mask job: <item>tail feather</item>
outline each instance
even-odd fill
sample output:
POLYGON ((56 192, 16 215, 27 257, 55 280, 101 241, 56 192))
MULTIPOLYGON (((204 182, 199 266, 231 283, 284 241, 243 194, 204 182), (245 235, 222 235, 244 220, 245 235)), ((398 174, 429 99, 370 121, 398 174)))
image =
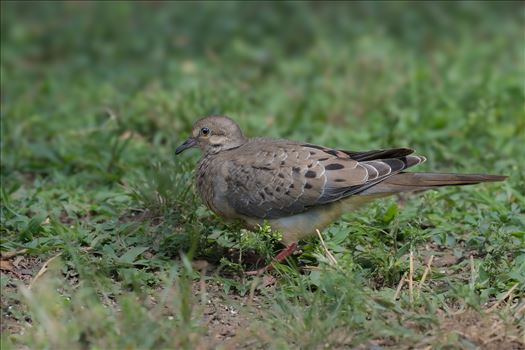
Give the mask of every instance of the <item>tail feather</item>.
POLYGON ((504 181, 508 176, 477 174, 463 174, 431 173, 400 173, 390 177, 360 193, 364 195, 384 193, 390 193, 427 190, 437 187, 446 186, 452 186, 478 184, 484 182, 491 182, 504 181))

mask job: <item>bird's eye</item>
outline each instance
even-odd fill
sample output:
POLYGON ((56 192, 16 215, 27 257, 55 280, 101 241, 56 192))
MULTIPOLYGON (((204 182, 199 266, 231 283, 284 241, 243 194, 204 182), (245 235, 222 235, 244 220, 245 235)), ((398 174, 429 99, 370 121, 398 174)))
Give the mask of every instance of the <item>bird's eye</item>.
POLYGON ((207 136, 208 135, 210 131, 209 128, 205 127, 204 126, 201 130, 201 134, 205 136, 207 136))

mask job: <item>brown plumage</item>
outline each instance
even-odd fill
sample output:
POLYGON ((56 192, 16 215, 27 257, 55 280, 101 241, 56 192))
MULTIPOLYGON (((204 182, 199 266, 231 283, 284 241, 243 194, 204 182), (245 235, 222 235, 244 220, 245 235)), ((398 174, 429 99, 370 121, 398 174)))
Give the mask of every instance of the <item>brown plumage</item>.
POLYGON ((415 155, 413 149, 403 148, 358 152, 333 149, 289 140, 264 138, 245 138, 237 124, 229 118, 221 116, 212 116, 201 119, 194 124, 192 136, 176 150, 177 155, 188 148, 198 146, 203 152, 196 174, 198 191, 204 203, 214 212, 227 219, 240 219, 252 227, 267 221, 273 229, 278 230, 283 234, 283 243, 289 245, 327 226, 345 212, 354 209, 375 198, 400 192, 424 190, 442 186, 475 184, 482 182, 505 180, 506 176, 462 174, 406 173, 406 169, 426 161, 424 157, 415 155))

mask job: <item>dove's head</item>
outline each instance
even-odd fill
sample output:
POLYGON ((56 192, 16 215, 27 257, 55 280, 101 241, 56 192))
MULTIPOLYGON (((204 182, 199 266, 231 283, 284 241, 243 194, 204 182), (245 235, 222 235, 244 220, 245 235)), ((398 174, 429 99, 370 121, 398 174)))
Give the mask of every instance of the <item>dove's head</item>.
POLYGON ((246 141, 238 125, 230 118, 223 116, 210 116, 201 119, 194 123, 192 131, 192 136, 188 138, 185 142, 176 149, 174 153, 178 154, 189 148, 198 146, 204 154, 215 154, 222 151, 239 147, 246 141))

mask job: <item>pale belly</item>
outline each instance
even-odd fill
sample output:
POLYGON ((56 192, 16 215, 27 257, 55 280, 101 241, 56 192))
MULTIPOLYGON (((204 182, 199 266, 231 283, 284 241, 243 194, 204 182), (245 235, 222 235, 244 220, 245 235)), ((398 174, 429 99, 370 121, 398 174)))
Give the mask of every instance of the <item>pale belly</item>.
MULTIPOLYGON (((376 195, 371 195, 367 196, 358 196, 352 197, 330 204, 311 209, 303 213, 281 218, 266 220, 272 229, 281 232, 283 236, 282 243, 286 245, 309 237, 315 234, 317 230, 322 230, 340 217, 344 213, 355 210, 368 203, 374 199, 380 197, 376 195)), ((264 223, 263 219, 243 218, 249 226, 255 227, 264 223)))

